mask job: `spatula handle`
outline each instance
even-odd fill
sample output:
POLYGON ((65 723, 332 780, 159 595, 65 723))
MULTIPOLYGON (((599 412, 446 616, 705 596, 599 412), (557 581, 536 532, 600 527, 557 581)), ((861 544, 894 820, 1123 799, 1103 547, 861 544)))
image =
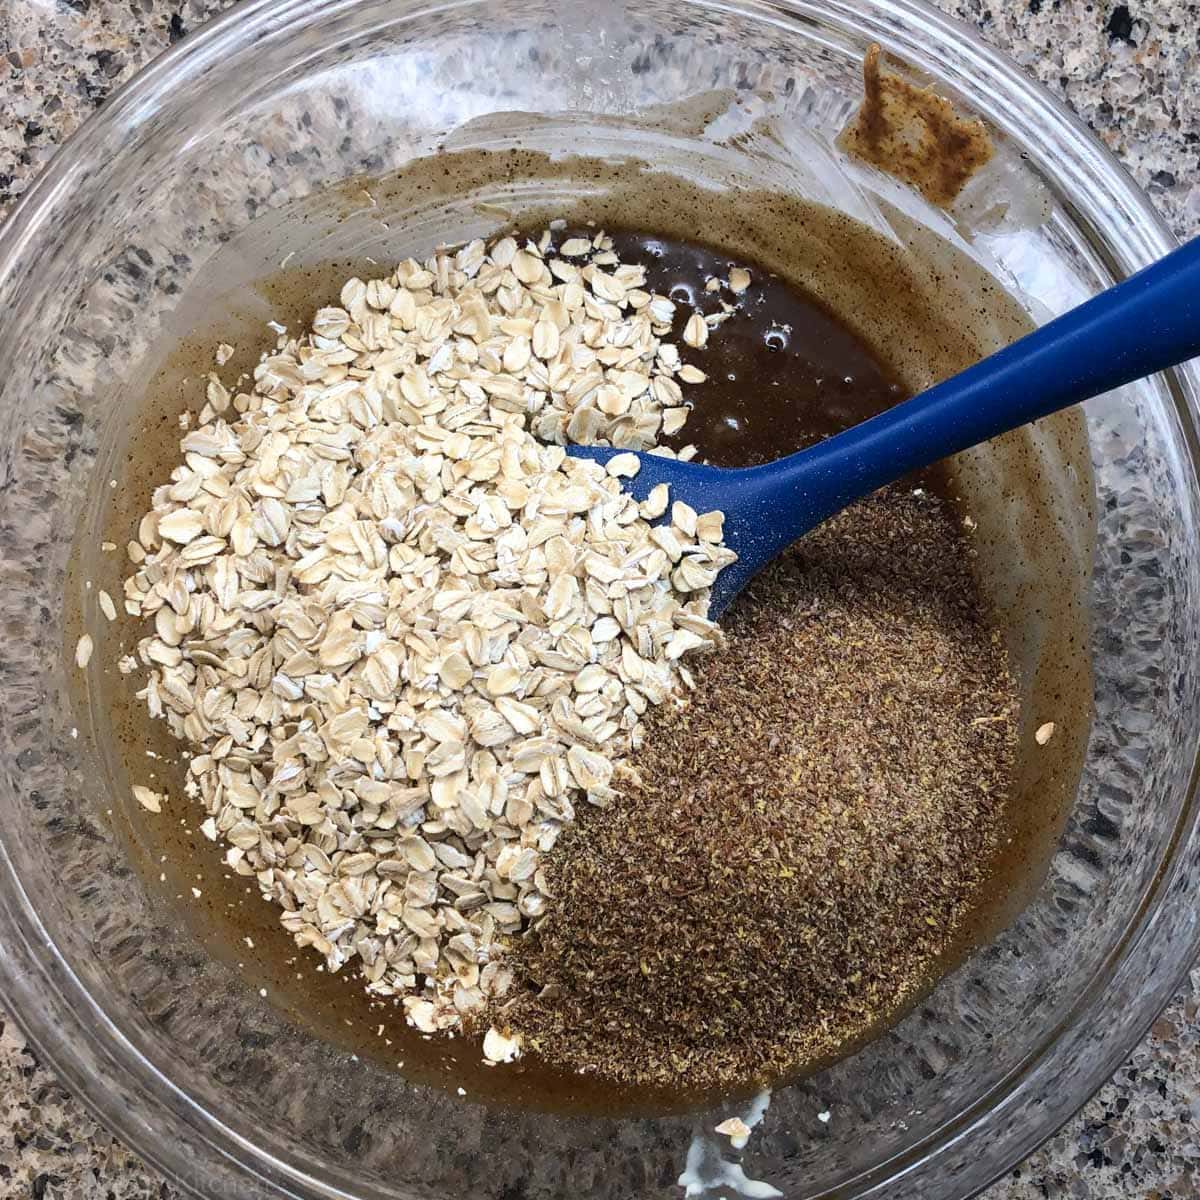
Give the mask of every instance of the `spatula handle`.
MULTIPOLYGON (((1200 355, 1200 239, 1194 239, 1163 259, 952 378, 794 458, 797 471, 796 485, 811 489, 817 477, 820 495, 811 497, 829 516, 847 503, 910 472, 1068 406, 1200 355)), ((809 510, 800 522, 811 524, 815 513, 809 510)))

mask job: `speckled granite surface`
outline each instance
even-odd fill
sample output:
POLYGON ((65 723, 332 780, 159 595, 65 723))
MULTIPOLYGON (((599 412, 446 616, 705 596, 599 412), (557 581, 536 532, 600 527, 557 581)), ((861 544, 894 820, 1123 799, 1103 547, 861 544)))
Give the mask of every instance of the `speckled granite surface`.
MULTIPOLYGON (((990 8, 985 0, 940 0, 1069 101, 1119 155, 1182 236, 1200 232, 1200 3, 1146 0, 1126 6, 1070 0, 1020 0, 990 8)), ((1196 971, 1144 1042, 1086 1109, 1028 1161, 988 1192, 988 1200, 1030 1200, 1037 1197, 1184 1199, 1200 1196, 1200 971, 1196 971)), ((187 0, 182 5, 151 0, 0 0, 0 216, 18 198, 56 147, 115 86, 157 53, 225 6, 220 0, 187 0)), ((0 1198, 130 1200, 179 1194, 96 1123, 39 1063, 12 1022, 0 1012, 0 1198)))

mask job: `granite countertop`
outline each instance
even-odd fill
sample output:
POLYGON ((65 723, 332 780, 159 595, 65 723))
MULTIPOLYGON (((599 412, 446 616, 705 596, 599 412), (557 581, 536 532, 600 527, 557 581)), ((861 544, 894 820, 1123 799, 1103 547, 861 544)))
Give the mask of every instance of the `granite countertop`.
MULTIPOLYGON (((1127 5, 1098 0, 1003 0, 993 9, 985 0, 938 0, 942 7, 969 22, 1072 105, 1123 161, 1181 237, 1200 234, 1200 4, 1175 0, 1139 0, 1127 5)), ((988 1200, 1032 1200, 1037 1197, 1172 1200, 1200 1199, 1200 974, 1197 969, 1143 1043, 1095 1098, 1051 1141, 987 1193, 988 1200)), ((56 148, 119 83, 227 5, 215 0, 0 0, 0 90, 6 118, 0 123, 0 218, 8 211, 56 148)), ((13 1022, 0 1011, 0 1196, 41 1200, 169 1200, 180 1193, 104 1130, 39 1062, 13 1022)))

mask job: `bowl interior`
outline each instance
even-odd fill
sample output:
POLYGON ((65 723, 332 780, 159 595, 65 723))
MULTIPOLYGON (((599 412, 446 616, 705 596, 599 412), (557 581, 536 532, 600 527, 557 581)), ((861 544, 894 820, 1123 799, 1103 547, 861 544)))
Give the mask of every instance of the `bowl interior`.
MULTIPOLYGON (((1046 101, 937 18, 911 7, 501 3, 428 6, 365 3, 250 5, 154 67, 70 147, 0 243, 0 478, 3 482, 5 670, 0 679, 4 914, 13 951, 2 980, 48 1056, 126 1136, 201 1194, 395 1197, 676 1194, 681 1175, 695 1194, 956 1196, 987 1183, 1084 1100, 1158 1010, 1196 937, 1191 737, 1198 701, 1193 375, 1183 372, 1132 386, 960 466, 963 489, 981 499, 989 574, 1030 687, 1029 719, 1055 719, 1054 697, 1073 714, 1053 769, 1030 782, 1045 791, 1045 830, 1056 831, 1066 785, 1071 809, 1043 883, 1024 912, 891 1032, 824 1072, 774 1093, 743 1156, 711 1131, 744 1100, 701 1114, 607 1116, 489 1105, 428 1078, 415 1081, 310 1030, 307 995, 277 976, 261 997, 254 961, 222 940, 220 914, 177 902, 183 884, 131 811, 102 644, 82 690, 69 665, 80 621, 100 639, 87 583, 116 570, 100 547, 150 379, 164 366, 180 381, 203 370, 184 343, 237 300, 245 329, 278 313, 279 296, 254 281, 343 258, 388 260, 497 229, 512 215, 597 205, 645 162, 713 188, 768 186, 846 211, 925 264, 943 253, 986 265, 1037 319, 1064 309, 1164 249, 1165 237, 1116 168, 1046 101), (861 97, 860 59, 875 38, 990 124, 999 150, 987 177, 947 217, 886 178, 843 162, 832 142, 861 97), (412 191, 427 155, 540 153, 559 164, 581 150, 615 165, 607 182, 580 171, 496 173, 412 191), (1094 709, 1053 671, 1037 682, 1069 610, 1086 645, 1094 709), (1073 746, 1084 759, 1076 791, 1073 746)), ((1015 332, 1002 322, 975 329, 980 352, 1015 332)))

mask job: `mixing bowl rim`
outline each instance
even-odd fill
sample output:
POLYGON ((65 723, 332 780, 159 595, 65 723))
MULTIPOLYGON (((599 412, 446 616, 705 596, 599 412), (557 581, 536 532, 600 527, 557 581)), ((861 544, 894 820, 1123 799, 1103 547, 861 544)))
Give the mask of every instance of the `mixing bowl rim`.
MULTIPOLYGON (((140 1052, 90 993, 51 938, 21 883, 4 837, 0 835, 0 907, 11 936, 0 947, 0 991, 32 1045, 100 1121, 183 1189, 201 1194, 196 1155, 203 1145, 208 1159, 199 1164, 216 1186, 219 1176, 244 1184, 250 1177, 293 1195, 350 1196, 336 1185, 316 1179, 293 1161, 267 1155, 189 1095, 140 1052), (156 1122, 165 1112, 175 1138, 156 1136, 156 1122), (130 1103, 112 1104, 114 1083, 130 1103)), ((819 6, 812 0, 687 1, 697 7, 733 9, 761 19, 817 18, 867 29, 885 45, 898 40, 913 49, 916 29, 935 35, 915 56, 927 58, 952 50, 967 67, 938 60, 948 87, 964 81, 968 92, 1020 101, 1004 109, 1004 119, 1045 175, 1063 181, 1076 203, 1075 216, 1095 230, 1093 215, 1114 207, 1131 215, 1129 238, 1107 265, 1123 274, 1167 252, 1176 243, 1166 224, 1116 159, 1064 105, 961 22, 930 7, 926 0, 829 0, 819 6)), ((29 268, 22 260, 65 193, 87 172, 89 148, 114 133, 142 128, 185 79, 192 80, 210 63, 306 18, 354 10, 360 0, 244 0, 161 54, 115 93, 63 146, 18 203, 0 232, 0 286, 29 268)), ((1150 934, 1162 910, 1150 902, 1165 893, 1177 859, 1167 859, 1144 897, 1137 917, 1063 1019, 1011 1073, 970 1107, 913 1146, 856 1178, 864 1196, 941 1155, 999 1107, 1020 1102, 1020 1089, 1065 1031, 1076 1028, 1080 1015, 1093 1007, 1150 934)), ((994 1180, 1053 1133, 1110 1075, 1155 1019, 1157 1006, 1099 1057, 1069 1112, 1056 1108, 1049 1121, 1008 1142, 991 1172, 994 1180)), ((1200 393, 1200 370, 1181 370, 1173 397, 1193 469, 1198 459, 1195 397, 1200 393)), ((1158 998, 1164 1002, 1182 979, 1200 943, 1199 931, 1170 979, 1159 976, 1158 998)), ((1176 845, 1195 806, 1196 768, 1176 832, 1176 845)), ((479 0, 450 0, 431 9, 470 7, 479 0)))

